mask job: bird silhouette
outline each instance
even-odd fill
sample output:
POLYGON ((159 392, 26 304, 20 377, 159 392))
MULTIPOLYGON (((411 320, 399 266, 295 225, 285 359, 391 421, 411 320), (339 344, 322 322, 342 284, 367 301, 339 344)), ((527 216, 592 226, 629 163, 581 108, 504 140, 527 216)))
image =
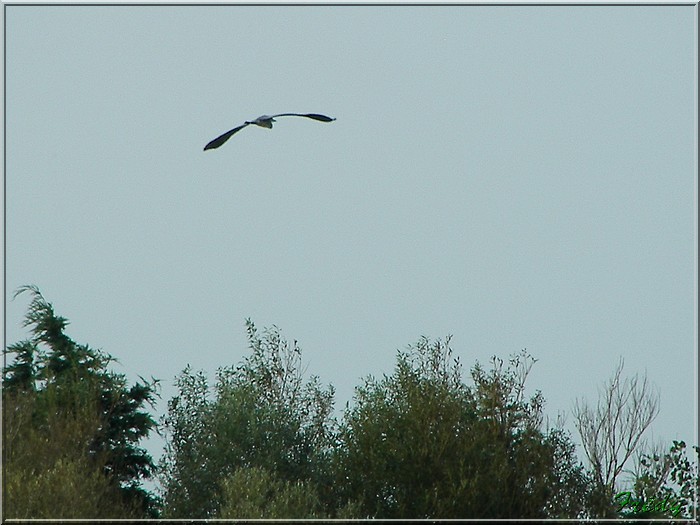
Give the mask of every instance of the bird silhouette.
POLYGON ((304 117, 323 122, 330 122, 337 119, 319 114, 312 114, 283 113, 270 116, 268 115, 263 115, 251 121, 247 121, 243 124, 232 129, 224 133, 211 141, 204 147, 204 151, 217 148, 224 144, 232 135, 251 124, 266 128, 271 129, 277 117, 290 116, 304 117))

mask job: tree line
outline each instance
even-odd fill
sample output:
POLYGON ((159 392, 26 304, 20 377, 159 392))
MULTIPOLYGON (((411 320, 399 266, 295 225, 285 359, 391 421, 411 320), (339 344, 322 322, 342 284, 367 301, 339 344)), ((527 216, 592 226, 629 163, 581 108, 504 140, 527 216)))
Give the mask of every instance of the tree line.
POLYGON ((684 442, 644 447, 643 434, 658 412, 658 397, 644 377, 624 378, 620 361, 596 405, 579 400, 572 409, 584 456, 579 459, 572 436, 559 424, 548 423, 542 392, 526 395, 526 381, 536 360, 524 349, 505 361, 494 356, 487 368, 476 362, 469 370, 467 384, 460 360, 453 357, 450 338, 432 340, 425 338, 397 353, 393 374, 363 379, 340 417, 334 411, 334 388, 304 373, 301 349, 295 341, 290 343, 276 326, 259 331, 251 320, 246 321, 249 354, 238 364, 220 367, 212 383, 203 372, 185 368, 176 378, 177 394, 167 402, 167 413, 159 417, 152 413, 160 389, 154 377, 129 386, 125 376, 109 370, 113 356, 74 341, 65 334, 67 323, 34 286, 24 286, 16 294, 29 293, 32 297, 24 322, 32 336, 3 350, 13 360, 3 368, 3 518, 225 518, 236 519, 269 518, 559 518, 572 519, 627 518, 691 519, 696 516, 698 486, 697 446, 688 451, 684 442), (155 431, 166 439, 163 457, 156 461, 139 444, 155 431), (161 488, 148 491, 143 483, 150 480, 161 488))

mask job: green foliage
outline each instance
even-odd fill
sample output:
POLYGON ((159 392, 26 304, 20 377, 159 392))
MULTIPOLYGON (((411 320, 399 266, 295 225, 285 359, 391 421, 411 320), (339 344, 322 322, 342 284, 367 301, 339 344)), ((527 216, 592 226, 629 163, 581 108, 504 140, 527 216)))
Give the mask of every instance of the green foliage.
POLYGON ((3 369, 3 443, 7 482, 4 487, 5 516, 35 518, 42 517, 143 517, 155 514, 156 499, 140 487, 141 480, 151 476, 154 465, 150 456, 137 443, 155 427, 155 421, 142 409, 145 403, 153 403, 155 383, 139 383, 128 389, 124 376, 109 372, 106 368, 113 358, 86 345, 78 345, 64 333, 68 320, 55 315, 52 305, 46 301, 36 287, 26 286, 16 293, 30 292, 33 296, 24 324, 31 329, 33 338, 9 346, 4 353, 16 355, 15 361, 3 369), (61 486, 50 486, 63 476, 67 481, 61 486))
POLYGON ((223 505, 218 517, 226 519, 286 519, 293 518, 297 519, 320 518, 324 517, 321 503, 317 492, 313 483, 302 481, 284 481, 277 478, 268 470, 258 467, 243 467, 238 469, 223 482, 223 505))
POLYGON ((14 362, 7 366, 4 370, 3 387, 8 390, 19 392, 34 392, 36 386, 35 381, 38 376, 37 366, 35 361, 36 345, 30 341, 23 341, 9 346, 5 353, 14 353, 15 357, 14 362))
POLYGON ((139 516, 136 508, 130 508, 122 496, 120 489, 104 475, 105 457, 92 453, 89 446, 91 438, 98 430, 100 421, 97 404, 85 399, 81 406, 73 405, 70 414, 65 411, 59 396, 54 395, 56 388, 52 384, 36 396, 23 393, 7 393, 3 396, 4 420, 4 512, 6 517, 39 519, 44 518, 131 518, 139 516), (35 416, 45 414, 40 418, 35 416))
POLYGON ((529 400, 524 399, 524 383, 528 369, 526 354, 511 360, 512 369, 502 370, 502 363, 494 358, 494 368, 488 375, 477 364, 471 372, 476 387, 470 389, 462 382, 459 362, 451 359, 450 341, 431 343, 425 338, 407 352, 399 352, 395 374, 380 381, 370 378, 356 390, 355 405, 347 411, 342 427, 337 486, 339 500, 358 503, 361 517, 384 518, 457 518, 576 517, 581 511, 581 498, 584 489, 581 468, 576 465, 571 443, 560 429, 545 433, 540 429, 543 399, 539 393, 529 400))
POLYGON ((233 509, 226 501, 224 482, 242 468, 258 467, 281 482, 315 482, 324 476, 324 460, 329 454, 331 440, 330 427, 334 390, 322 388, 316 376, 304 383, 300 347, 284 340, 276 326, 259 336, 252 322, 247 320, 248 338, 252 354, 238 366, 219 369, 214 390, 215 399, 209 399, 207 381, 203 374, 187 369, 176 379, 180 394, 170 401, 165 425, 170 434, 163 463, 163 484, 165 488, 165 512, 168 517, 204 518, 217 516, 222 508, 233 509))
POLYGON ((211 515, 217 509, 217 490, 219 458, 214 458, 216 431, 211 424, 212 403, 208 398, 208 387, 206 378, 201 372, 193 373, 188 366, 175 381, 180 394, 168 402, 168 413, 164 420, 164 427, 168 434, 165 456, 161 462, 160 477, 165 490, 164 515, 168 517, 199 517, 211 515))
POLYGON ((584 449, 594 468, 584 471, 569 435, 560 428, 543 427, 544 398, 539 391, 526 395, 526 380, 535 360, 524 351, 505 362, 494 357, 488 371, 477 362, 470 372, 471 385, 464 384, 460 362, 452 357, 449 338, 432 342, 426 338, 398 354, 393 375, 363 380, 339 424, 333 417, 333 387, 323 387, 315 375, 306 380, 298 344, 287 342, 275 326, 259 334, 250 319, 246 323, 250 354, 239 365, 219 368, 212 388, 204 374, 187 368, 175 379, 179 394, 170 400, 163 420, 168 436, 159 474, 164 488, 162 503, 139 484, 155 474, 155 464, 138 443, 155 428, 155 420, 142 408, 154 401, 156 381, 128 385, 124 376, 107 371, 111 356, 71 340, 64 332, 69 321, 57 316, 34 286, 18 290, 33 294, 24 325, 31 328, 32 339, 11 345, 4 351, 16 357, 3 371, 3 511, 8 518, 154 518, 161 503, 165 518, 281 519, 426 518, 534 519, 623 517, 691 519, 697 511, 698 465, 686 457, 685 442, 674 441, 668 453, 643 454, 632 492, 614 493, 615 479, 656 412, 656 399, 645 380, 622 381, 620 365, 595 410, 579 404, 577 423, 585 435, 584 449))

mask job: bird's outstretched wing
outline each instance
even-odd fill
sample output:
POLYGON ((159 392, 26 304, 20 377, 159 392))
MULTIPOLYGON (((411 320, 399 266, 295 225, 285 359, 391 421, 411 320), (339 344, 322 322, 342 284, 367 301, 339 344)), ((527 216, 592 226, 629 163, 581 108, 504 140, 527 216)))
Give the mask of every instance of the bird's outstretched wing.
POLYGON ((239 126, 230 130, 209 142, 204 148, 204 151, 217 148, 224 144, 231 136, 251 123, 247 122, 239 126))
POLYGON ((272 126, 272 119, 284 116, 295 116, 304 117, 324 122, 331 122, 337 119, 319 114, 312 114, 283 113, 275 115, 259 117, 256 121, 247 122, 221 135, 210 142, 204 147, 204 150, 213 149, 217 148, 224 144, 231 136, 243 128, 251 124, 255 124, 271 128, 272 126), (266 124, 261 124, 258 122, 263 122, 266 124))
POLYGON ((319 114, 308 114, 286 113, 271 116, 274 118, 276 117, 287 116, 296 116, 310 118, 318 121, 327 122, 331 122, 337 119, 323 115, 319 114))

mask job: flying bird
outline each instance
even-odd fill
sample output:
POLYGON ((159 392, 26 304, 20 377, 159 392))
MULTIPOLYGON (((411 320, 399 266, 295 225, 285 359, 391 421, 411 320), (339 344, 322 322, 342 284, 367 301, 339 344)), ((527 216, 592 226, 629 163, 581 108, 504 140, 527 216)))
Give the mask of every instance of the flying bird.
POLYGON ((209 142, 204 148, 204 150, 214 149, 219 147, 225 143, 230 137, 240 130, 251 124, 270 129, 273 127, 273 123, 276 122, 275 117, 292 116, 304 117, 323 122, 330 122, 337 119, 319 114, 309 114, 283 113, 270 116, 268 115, 263 115, 252 121, 247 121, 243 124, 230 130, 209 142))

